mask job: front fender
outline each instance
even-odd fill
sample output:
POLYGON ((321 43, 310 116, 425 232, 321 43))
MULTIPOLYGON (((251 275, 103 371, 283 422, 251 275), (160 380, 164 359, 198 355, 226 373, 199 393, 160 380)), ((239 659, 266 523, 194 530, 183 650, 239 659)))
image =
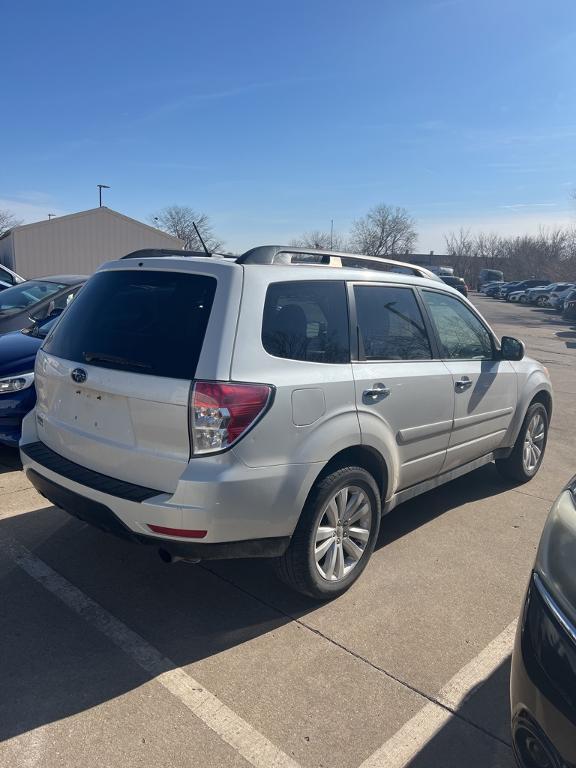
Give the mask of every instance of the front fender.
POLYGON ((516 441, 529 406, 539 392, 546 392, 553 400, 553 391, 549 376, 543 365, 527 359, 518 363, 513 363, 518 377, 518 400, 515 412, 502 445, 502 447, 512 447, 516 441))

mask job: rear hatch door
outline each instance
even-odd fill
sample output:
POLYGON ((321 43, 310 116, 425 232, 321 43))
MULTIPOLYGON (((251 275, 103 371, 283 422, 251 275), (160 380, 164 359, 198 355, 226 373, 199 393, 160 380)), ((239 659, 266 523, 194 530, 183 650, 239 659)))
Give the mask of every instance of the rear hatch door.
POLYGON ((72 461, 109 476, 172 493, 190 457, 189 402, 191 383, 196 378, 228 378, 230 354, 225 354, 236 326, 227 335, 225 323, 233 320, 233 306, 240 298, 242 268, 233 264, 189 264, 183 269, 157 268, 146 262, 137 267, 125 264, 94 274, 47 338, 37 360, 36 371, 38 436, 46 445, 72 461))

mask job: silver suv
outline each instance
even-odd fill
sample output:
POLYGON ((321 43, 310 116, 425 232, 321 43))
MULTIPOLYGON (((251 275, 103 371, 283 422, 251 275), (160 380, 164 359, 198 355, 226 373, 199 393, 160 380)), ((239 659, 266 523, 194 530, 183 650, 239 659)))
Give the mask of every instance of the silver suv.
POLYGON ((276 557, 279 575, 293 588, 321 600, 339 595, 360 576, 374 548, 382 515, 403 501, 495 460, 500 471, 523 483, 540 469, 553 402, 547 369, 524 356, 524 344, 508 336, 500 342, 469 301, 425 269, 402 263, 343 254, 264 245, 236 259, 156 251, 138 252, 104 266, 90 279, 43 344, 36 363, 37 408, 23 422, 22 463, 33 485, 56 506, 102 529, 141 543, 155 544, 166 561, 248 557, 276 557))

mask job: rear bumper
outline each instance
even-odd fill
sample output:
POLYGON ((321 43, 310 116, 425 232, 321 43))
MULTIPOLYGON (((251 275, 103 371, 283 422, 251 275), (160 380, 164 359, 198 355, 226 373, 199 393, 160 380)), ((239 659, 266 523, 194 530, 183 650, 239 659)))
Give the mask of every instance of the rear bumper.
POLYGON ((142 544, 158 546, 173 556, 198 560, 207 560, 258 557, 276 557, 285 553, 290 541, 290 537, 280 537, 207 544, 139 534, 128 528, 112 510, 104 504, 76 493, 47 479, 32 469, 28 469, 26 475, 37 491, 56 506, 77 518, 105 532, 110 533, 120 538, 142 544))
POLYGON ((37 441, 21 445, 21 457, 24 470, 40 492, 56 505, 91 524, 120 536, 144 543, 154 543, 174 554, 182 555, 180 544, 186 550, 186 556, 202 559, 228 557, 276 556, 284 551, 294 530, 309 489, 321 467, 317 465, 287 465, 267 467, 248 467, 233 457, 226 458, 226 464, 200 461, 192 461, 172 494, 157 491, 100 474, 66 459, 37 441), (154 531, 150 526, 189 531, 207 531, 201 540, 154 531))

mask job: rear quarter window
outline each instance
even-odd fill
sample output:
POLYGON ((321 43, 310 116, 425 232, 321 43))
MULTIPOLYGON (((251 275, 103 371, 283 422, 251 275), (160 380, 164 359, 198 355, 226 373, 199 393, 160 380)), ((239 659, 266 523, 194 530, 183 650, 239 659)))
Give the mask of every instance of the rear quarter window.
POLYGON ((200 355, 216 289, 216 279, 209 276, 175 272, 143 271, 127 271, 98 272, 86 284, 44 343, 43 348, 47 353, 69 360, 102 367, 173 378, 193 380, 200 355))
POLYGON ((349 324, 345 283, 341 281, 294 281, 274 283, 268 287, 263 315, 262 342, 265 350, 272 356, 288 359, 322 363, 346 363, 350 361, 349 324))

